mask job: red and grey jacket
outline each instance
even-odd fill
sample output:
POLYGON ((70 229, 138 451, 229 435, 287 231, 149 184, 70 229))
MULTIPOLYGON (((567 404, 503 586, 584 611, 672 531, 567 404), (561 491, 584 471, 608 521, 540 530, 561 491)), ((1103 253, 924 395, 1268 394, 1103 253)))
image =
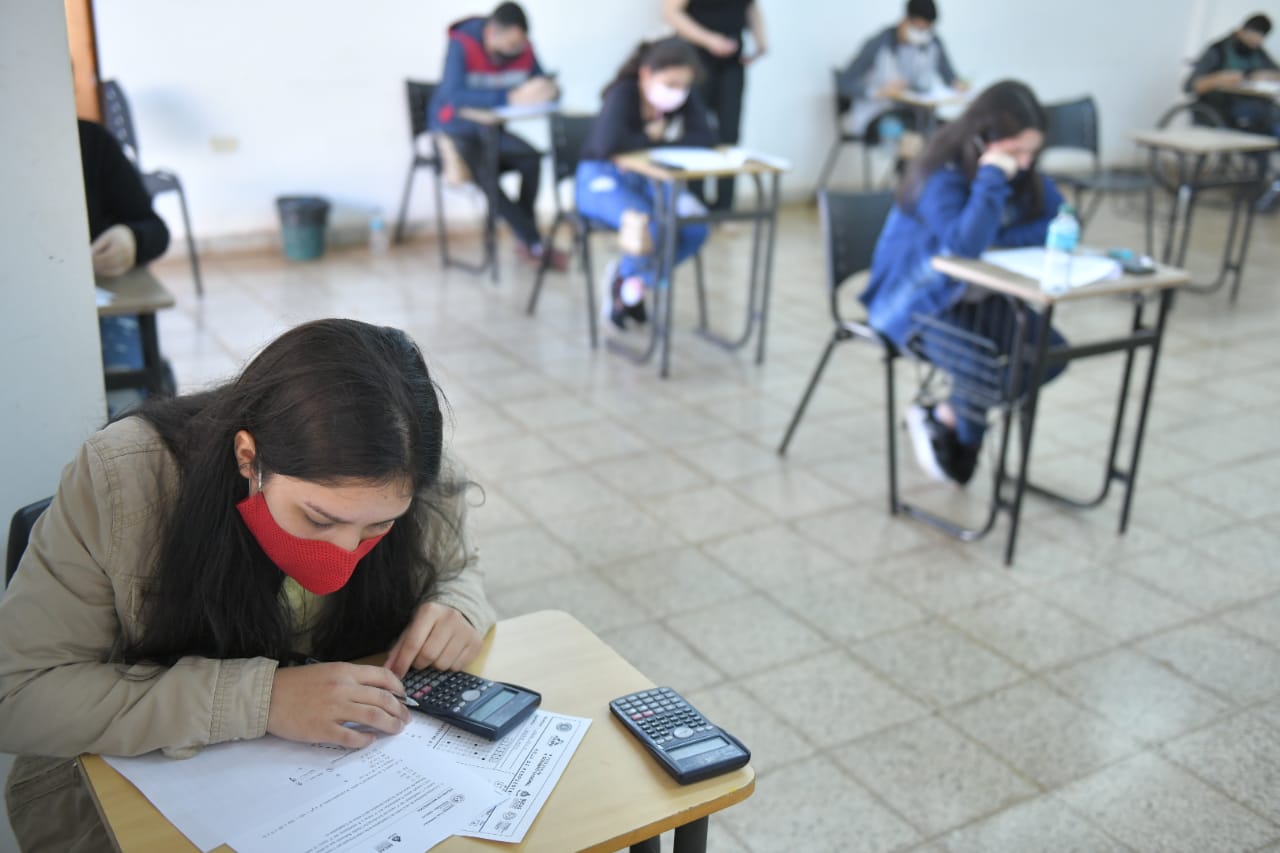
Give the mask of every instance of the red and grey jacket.
POLYGON ((457 117, 459 107, 478 107, 491 108, 507 104, 507 93, 531 78, 543 73, 531 43, 527 44, 523 53, 511 61, 499 63, 484 49, 483 32, 486 18, 472 17, 453 24, 448 31, 449 42, 442 79, 428 108, 428 127, 455 134, 476 133, 476 126, 457 117))

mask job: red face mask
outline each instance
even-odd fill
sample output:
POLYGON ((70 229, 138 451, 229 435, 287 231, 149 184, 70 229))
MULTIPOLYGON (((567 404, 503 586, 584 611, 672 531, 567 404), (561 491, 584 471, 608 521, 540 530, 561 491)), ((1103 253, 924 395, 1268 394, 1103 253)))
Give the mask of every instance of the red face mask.
POLYGON ((357 564, 385 537, 386 533, 361 541, 355 551, 347 551, 328 542, 300 538, 289 533, 280 527, 270 512, 263 494, 260 490, 255 494, 238 503, 237 509, 249 530, 268 557, 279 569, 299 583, 303 588, 317 595, 327 595, 340 589, 349 581, 357 564))

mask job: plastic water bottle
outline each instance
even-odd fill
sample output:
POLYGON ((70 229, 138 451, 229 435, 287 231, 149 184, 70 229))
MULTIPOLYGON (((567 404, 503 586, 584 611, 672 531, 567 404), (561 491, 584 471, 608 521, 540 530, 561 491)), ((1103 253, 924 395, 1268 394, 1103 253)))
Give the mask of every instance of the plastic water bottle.
POLYGON ((1045 245, 1045 258, 1041 284, 1042 290, 1051 295, 1061 295, 1070 288, 1071 259, 1079 240, 1080 227, 1073 206, 1064 202, 1048 227, 1045 245))
POLYGON ((899 116, 890 113, 882 116, 878 119, 876 126, 879 137, 884 150, 896 156, 899 142, 905 131, 905 126, 899 116))
POLYGON ((380 211, 374 211, 369 220, 369 232, 368 239, 369 249, 372 254, 379 255, 384 254, 389 250, 390 238, 386 228, 385 222, 380 211))

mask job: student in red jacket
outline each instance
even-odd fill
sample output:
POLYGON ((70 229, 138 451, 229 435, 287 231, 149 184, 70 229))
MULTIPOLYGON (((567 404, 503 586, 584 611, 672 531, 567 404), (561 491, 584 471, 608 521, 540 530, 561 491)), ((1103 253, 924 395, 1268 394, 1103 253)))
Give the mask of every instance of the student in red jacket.
MULTIPOLYGON (((531 105, 555 101, 559 96, 558 86, 544 73, 528 37, 529 25, 525 11, 515 2, 503 2, 488 17, 471 17, 457 22, 448 29, 449 44, 442 78, 428 109, 428 127, 448 135, 475 178, 485 186, 494 180, 484 153, 484 129, 458 115, 463 107, 492 108, 509 105, 531 105)), ((496 213, 512 230, 519 241, 519 253, 527 260, 541 259, 544 246, 535 220, 534 205, 538 193, 541 167, 540 155, 527 141, 503 129, 499 144, 499 173, 517 171, 522 179, 518 198, 514 201, 500 190, 494 200, 496 213)), ((561 253, 556 253, 552 266, 562 270, 567 263, 561 253)))

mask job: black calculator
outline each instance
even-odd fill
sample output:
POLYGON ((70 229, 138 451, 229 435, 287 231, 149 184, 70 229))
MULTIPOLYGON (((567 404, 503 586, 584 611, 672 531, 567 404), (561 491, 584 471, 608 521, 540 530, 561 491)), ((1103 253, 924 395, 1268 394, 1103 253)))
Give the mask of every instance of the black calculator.
POLYGON ((540 705, 541 695, 516 685, 492 681, 464 672, 423 669, 408 671, 403 681, 407 696, 419 704, 417 710, 445 721, 457 727, 490 740, 498 740, 531 715, 540 705))
POLYGON ((750 752, 739 740, 710 722, 672 688, 660 687, 619 697, 610 703, 611 710, 661 763, 665 770, 681 784, 689 784, 742 767, 750 760, 750 752))

